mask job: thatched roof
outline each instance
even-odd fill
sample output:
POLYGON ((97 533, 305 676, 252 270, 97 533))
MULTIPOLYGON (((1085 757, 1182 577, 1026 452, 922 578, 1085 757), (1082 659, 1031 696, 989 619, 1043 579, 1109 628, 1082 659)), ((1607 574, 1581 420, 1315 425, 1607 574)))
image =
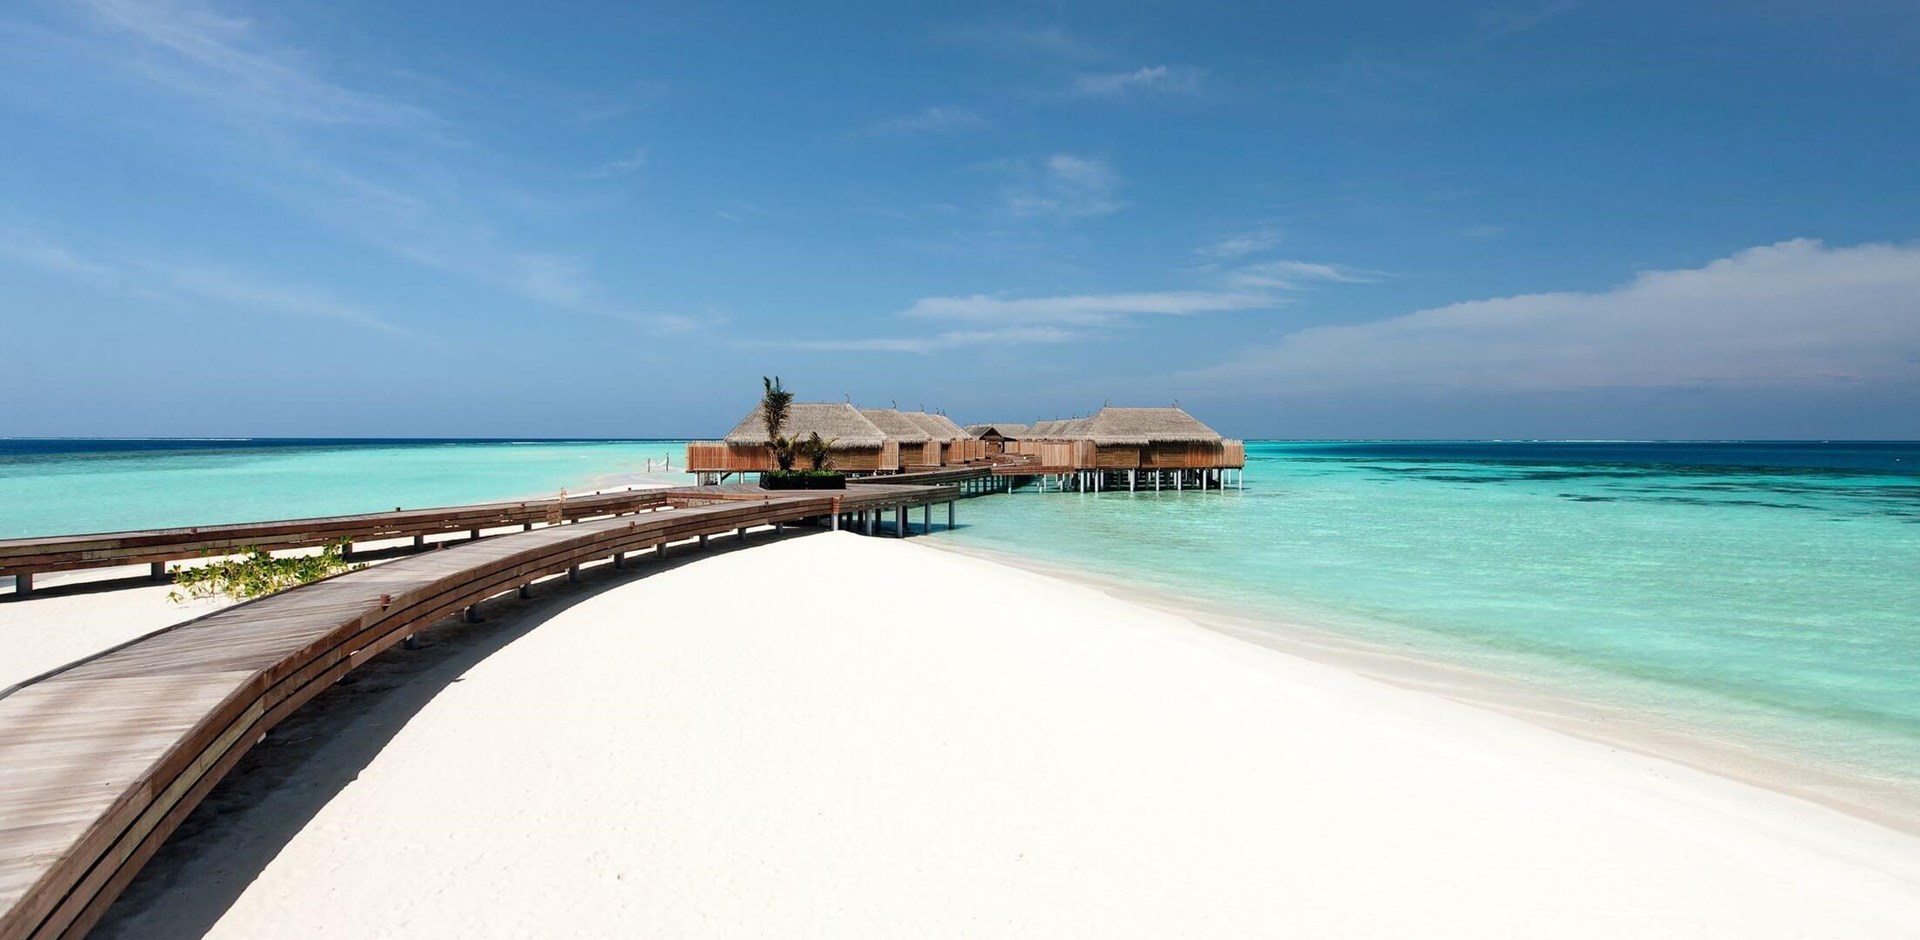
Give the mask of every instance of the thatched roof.
POLYGON ((889 440, 905 444, 923 444, 933 439, 932 435, 906 415, 895 409, 868 408, 859 410, 861 414, 889 440))
POLYGON ((976 438, 981 438, 991 432, 996 432, 1004 439, 1020 439, 1028 433, 1028 427, 1023 423, 1001 423, 973 424, 965 426, 964 430, 970 435, 976 438))
MULTIPOLYGON (((782 432, 789 436, 805 437, 817 432, 821 437, 832 441, 832 450, 876 448, 884 443, 885 435, 857 409, 846 403, 796 403, 791 404, 789 417, 782 432)), ((728 444, 765 445, 770 443, 766 432, 762 407, 757 406, 724 438, 728 444)))
POLYGON ((1022 439, 1032 440, 1057 441, 1083 439, 1087 436, 1084 429, 1089 419, 1079 418, 1037 422, 1022 439))
POLYGON ((945 442, 949 441, 964 440, 970 437, 967 432, 944 415, 921 411, 902 413, 920 427, 934 439, 945 442))
POLYGON ((1090 419, 1081 419, 1084 423, 1077 436, 1089 438, 1102 445, 1142 445, 1159 442, 1176 443, 1220 443, 1222 436, 1178 407, 1138 408, 1104 407, 1090 419))

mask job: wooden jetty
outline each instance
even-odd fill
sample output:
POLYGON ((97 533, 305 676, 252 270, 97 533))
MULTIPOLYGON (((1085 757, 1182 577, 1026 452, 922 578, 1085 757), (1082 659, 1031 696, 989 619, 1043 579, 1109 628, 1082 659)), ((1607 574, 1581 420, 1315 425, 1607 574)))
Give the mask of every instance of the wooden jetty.
POLYGON ((430 538, 454 533, 475 539, 483 530, 517 525, 521 528, 629 513, 662 505, 669 499, 664 490, 635 490, 585 496, 552 498, 316 518, 53 537, 0 540, 0 576, 14 576, 18 595, 31 593, 33 574, 148 563, 155 578, 162 576, 165 562, 233 552, 246 548, 285 550, 346 542, 350 555, 353 542, 412 537, 416 547, 426 547, 430 538))
MULTIPOLYGON (((625 568, 634 552, 660 557, 727 535, 744 540, 751 530, 803 522, 907 535, 913 508, 922 510, 921 530, 932 528, 932 507, 944 504, 951 527, 954 502, 991 478, 983 469, 961 469, 938 482, 902 480, 835 491, 779 493, 738 485, 654 491, 602 501, 594 517, 566 516, 584 506, 562 507, 536 527, 452 544, 227 608, 171 627, 0 691, 0 940, 83 936, 167 837, 266 732, 357 666, 427 626, 463 612, 475 619, 475 605, 501 594, 532 591, 537 581, 601 563, 625 568)), ((50 558, 64 569, 178 551, 197 556, 205 546, 232 547, 237 530, 253 535, 281 531, 297 545, 333 539, 338 528, 305 521, 114 535, 82 557, 50 558)), ((430 523, 422 517, 397 513, 356 517, 357 533, 406 534, 430 523)), ((421 512, 479 527, 506 503, 474 513, 471 506, 421 512)))

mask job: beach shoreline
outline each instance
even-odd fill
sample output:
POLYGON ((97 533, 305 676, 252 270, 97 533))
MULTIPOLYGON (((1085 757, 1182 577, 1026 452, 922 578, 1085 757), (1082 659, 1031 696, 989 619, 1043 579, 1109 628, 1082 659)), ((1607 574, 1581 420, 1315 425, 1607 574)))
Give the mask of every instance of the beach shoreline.
POLYGON ((477 637, 485 649, 380 691, 378 678, 339 691, 360 701, 299 729, 280 769, 230 777, 183 846, 149 865, 101 934, 446 936, 531 932, 560 922, 576 933, 677 936, 873 934, 910 921, 928 935, 1253 935, 1288 929, 1317 934, 1783 936, 1805 931, 1896 937, 1920 917, 1920 839, 1823 806, 1261 646, 1084 584, 912 541, 809 532, 735 551, 686 556, 642 577, 596 573, 529 606, 506 600, 477 629, 449 623, 437 644, 477 637), (977 616, 962 604, 920 604, 933 590, 992 597, 1023 616, 977 616), (855 589, 894 616, 853 617, 807 598, 855 589), (714 606, 744 582, 781 605, 714 606))
POLYGON ((1565 687, 1459 664, 1410 647, 1388 647, 1327 627, 1264 615, 1260 611, 1113 578, 1091 569, 1023 554, 935 538, 924 544, 1089 587, 1122 600, 1183 617, 1227 636, 1405 688, 1432 693, 1469 706, 1492 710, 1565 735, 1686 765, 1697 770, 1804 799, 1905 833, 1920 835, 1920 792, 1893 782, 1851 774, 1687 723, 1676 724, 1670 716, 1587 699, 1565 687))

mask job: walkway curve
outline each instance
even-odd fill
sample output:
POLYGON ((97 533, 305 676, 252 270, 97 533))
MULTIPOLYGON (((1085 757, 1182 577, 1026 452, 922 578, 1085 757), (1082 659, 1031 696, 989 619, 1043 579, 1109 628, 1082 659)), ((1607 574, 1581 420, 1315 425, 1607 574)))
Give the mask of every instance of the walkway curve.
POLYGON ((671 543, 804 519, 954 501, 960 490, 950 486, 851 487, 842 495, 753 496, 714 488, 675 491, 664 508, 487 538, 366 568, 190 620, 0 691, 0 940, 81 936, 206 794, 269 729, 362 663, 420 629, 491 597, 590 562, 671 543))

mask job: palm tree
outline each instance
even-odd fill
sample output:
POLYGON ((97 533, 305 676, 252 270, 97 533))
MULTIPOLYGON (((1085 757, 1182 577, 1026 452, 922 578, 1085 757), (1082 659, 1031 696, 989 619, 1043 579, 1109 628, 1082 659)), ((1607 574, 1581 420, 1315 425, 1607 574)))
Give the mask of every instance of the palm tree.
POLYGON ((762 409, 770 447, 778 468, 783 472, 791 469, 794 458, 794 441, 782 436, 782 431, 790 414, 793 393, 783 388, 778 376, 770 378, 763 376, 764 391, 762 409))

